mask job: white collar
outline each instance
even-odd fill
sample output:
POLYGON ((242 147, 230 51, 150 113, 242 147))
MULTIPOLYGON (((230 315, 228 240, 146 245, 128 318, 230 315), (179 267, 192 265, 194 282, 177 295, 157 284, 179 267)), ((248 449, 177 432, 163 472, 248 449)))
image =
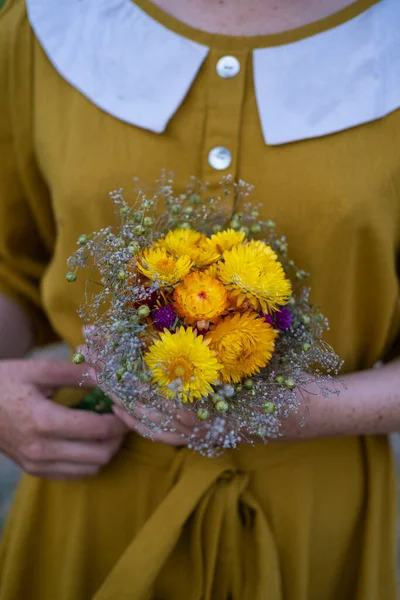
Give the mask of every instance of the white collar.
MULTIPOLYGON (((167 29, 129 0, 27 0, 28 14, 33 29, 49 59, 62 77, 102 110, 130 124, 159 133, 163 132, 184 99, 208 53, 209 48, 167 29)), ((349 21, 330 30, 293 43, 253 50, 254 81, 260 119, 266 144, 276 145, 326 135, 380 118, 400 107, 400 0, 382 0, 363 13, 349 21)))

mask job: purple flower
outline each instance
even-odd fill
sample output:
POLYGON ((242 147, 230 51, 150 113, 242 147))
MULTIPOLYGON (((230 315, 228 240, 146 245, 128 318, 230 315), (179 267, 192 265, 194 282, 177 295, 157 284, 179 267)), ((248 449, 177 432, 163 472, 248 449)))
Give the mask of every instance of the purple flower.
POLYGON ((274 314, 275 319, 275 323, 278 329, 282 330, 282 331, 290 329, 292 322, 292 314, 290 310, 286 307, 281 307, 281 309, 274 314))
POLYGON ((274 326, 274 322, 272 316, 271 316, 268 314, 264 314, 260 315, 263 316, 265 321, 266 322, 272 326, 274 326))
POLYGON ((290 310, 286 307, 281 307, 278 311, 274 312, 272 316, 268 314, 263 314, 264 320, 272 326, 282 331, 290 329, 292 322, 292 314, 290 310))
POLYGON ((165 329, 171 330, 177 316, 177 315, 174 309, 171 305, 167 305, 167 306, 156 309, 153 314, 153 322, 155 327, 158 331, 162 331, 165 329))

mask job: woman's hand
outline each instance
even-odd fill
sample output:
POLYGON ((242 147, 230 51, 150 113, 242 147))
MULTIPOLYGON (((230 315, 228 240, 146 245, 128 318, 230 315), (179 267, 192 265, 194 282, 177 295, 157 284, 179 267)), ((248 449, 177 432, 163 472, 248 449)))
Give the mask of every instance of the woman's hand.
POLYGON ((171 417, 168 426, 169 431, 153 432, 153 428, 145 423, 160 424, 166 417, 151 409, 147 408, 141 404, 137 404, 133 413, 129 415, 124 407, 119 404, 118 400, 114 398, 113 412, 125 425, 143 437, 150 438, 153 440, 173 446, 186 446, 189 441, 189 437, 194 434, 194 429, 201 427, 195 413, 190 408, 185 408, 170 411, 171 417))
MULTIPOLYGON (((195 428, 199 429, 204 425, 199 422, 194 411, 185 407, 177 410, 172 407, 167 409, 168 419, 168 431, 155 431, 153 425, 158 425, 165 421, 165 415, 147 407, 138 401, 133 412, 129 414, 125 407, 115 395, 107 392, 107 394, 113 402, 113 413, 125 426, 139 435, 154 441, 177 447, 183 446, 187 446, 189 442, 189 438, 195 434, 195 428)), ((76 350, 86 358, 86 370, 93 385, 99 385, 98 374, 102 371, 103 365, 102 361, 98 359, 97 353, 89 353, 87 345, 83 345, 76 350)), ((147 389, 145 384, 137 384, 142 386, 142 391, 143 397, 145 397, 147 389)), ((85 328, 83 332, 85 335, 85 328)))
POLYGON ((12 459, 26 472, 32 475, 60 479, 75 479, 96 475, 103 466, 109 463, 118 450, 128 429, 122 420, 114 415, 101 415, 72 409, 57 404, 47 398, 59 387, 77 387, 80 383, 86 368, 63 362, 44 360, 2 360, 0 364, 0 451, 12 459))

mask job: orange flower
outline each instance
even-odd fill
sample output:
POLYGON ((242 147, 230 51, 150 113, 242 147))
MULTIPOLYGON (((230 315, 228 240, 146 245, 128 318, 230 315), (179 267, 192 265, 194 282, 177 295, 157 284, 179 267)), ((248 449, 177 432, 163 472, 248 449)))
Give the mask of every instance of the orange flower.
POLYGON ((173 295, 174 305, 175 309, 180 317, 185 319, 188 324, 193 324, 199 321, 214 322, 223 314, 228 305, 228 299, 227 292, 223 284, 218 280, 202 272, 193 272, 185 277, 183 281, 175 288, 173 295))
POLYGON ((277 332, 267 323, 254 312, 243 313, 225 317, 215 326, 211 327, 205 338, 210 344, 210 348, 215 351, 218 360, 224 367, 221 373, 221 379, 226 382, 239 383, 243 378, 254 375, 267 365, 273 354, 277 332))

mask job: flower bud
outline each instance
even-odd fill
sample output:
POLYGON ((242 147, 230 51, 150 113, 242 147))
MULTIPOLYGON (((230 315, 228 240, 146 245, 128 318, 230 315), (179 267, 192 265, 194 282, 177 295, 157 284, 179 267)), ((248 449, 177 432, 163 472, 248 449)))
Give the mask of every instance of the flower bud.
POLYGON ((141 372, 139 375, 139 380, 143 383, 147 383, 151 382, 152 377, 151 376, 151 375, 145 372, 141 372))
POLYGON ((246 226, 241 226, 239 229, 239 231, 245 233, 246 237, 248 235, 250 231, 248 227, 246 226))
POLYGON ((243 384, 243 386, 247 389, 253 389, 254 387, 254 383, 252 379, 246 379, 243 384))
POLYGON ((309 352, 311 348, 311 344, 307 342, 303 343, 302 347, 302 351, 307 353, 308 352, 309 352))
POLYGON ((309 315, 302 315, 301 320, 304 325, 309 325, 311 321, 311 319, 309 315))
POLYGON ((285 378, 281 375, 279 375, 275 377, 275 382, 279 385, 283 385, 285 382, 285 378))
POLYGON ((193 215, 195 211, 193 207, 192 206, 188 206, 183 209, 183 214, 187 216, 191 216, 193 215))
POLYGON ((259 217, 259 213, 258 209, 253 209, 251 212, 251 216, 254 218, 258 218, 259 217))
POLYGON ((145 230, 143 226, 139 225, 137 225, 134 229, 134 234, 139 236, 144 234, 145 230))
POLYGON ((89 239, 87 235, 85 234, 81 234, 83 235, 80 235, 77 241, 78 245, 86 245, 88 243, 89 239))
POLYGON ((264 412, 267 414, 273 414, 276 410, 276 409, 275 405, 271 402, 266 402, 263 404, 264 412))
POLYGON ((273 220, 269 220, 266 222, 266 226, 271 229, 274 229, 276 225, 274 221, 273 220))
POLYGON ((291 378, 287 378, 284 383, 285 387, 291 390, 292 390, 296 387, 295 384, 294 380, 291 378))
POLYGON ((75 353, 73 356, 73 362, 78 365, 79 364, 83 363, 85 360, 85 359, 82 353, 75 353))
POLYGON ((133 255, 139 254, 138 253, 140 249, 140 246, 136 244, 130 244, 127 249, 133 255))
POLYGON ((141 211, 137 211, 132 215, 133 217, 134 222, 139 223, 142 221, 143 216, 143 212, 141 211))
POLYGON ((138 308, 137 312, 138 316, 142 318, 143 318, 147 317, 150 313, 150 308, 146 305, 142 305, 138 308))
POLYGON ((117 275, 117 279, 120 281, 124 281, 128 277, 127 273, 124 270, 120 269, 117 275))
POLYGON ((200 196, 198 194, 194 194, 189 198, 189 202, 190 202, 195 205, 199 205, 201 202, 200 196))
POLYGON ((118 381, 120 381, 125 373, 125 369, 123 368, 121 368, 116 371, 116 377, 118 381))
POLYGON ((148 228, 152 226, 154 222, 153 218, 146 216, 143 220, 143 225, 148 228))
POLYGON ((73 272, 69 272, 66 274, 66 278, 67 282, 75 282, 77 279, 77 277, 75 273, 73 272))
POLYGON ((210 415, 210 414, 208 410, 204 408, 200 408, 197 412, 197 417, 200 421, 204 421, 208 419, 210 415))
POLYGON ((221 413, 223 414, 227 412, 229 408, 229 404, 225 400, 221 400, 216 403, 216 410, 221 413))
POLYGON ((190 223, 188 222, 183 222, 178 225, 179 230, 180 229, 190 229, 192 228, 190 223))
POLYGON ((179 204, 175 204, 171 206, 171 210, 172 214, 176 215, 180 213, 181 212, 181 208, 179 204))
POLYGON ((212 228, 213 233, 217 233, 222 231, 222 226, 218 224, 215 224, 212 228))
POLYGON ((261 232, 261 226, 257 223, 256 223, 252 225, 250 229, 251 233, 256 234, 261 232))
POLYGON ((213 403, 216 404, 220 401, 223 401, 223 397, 220 395, 216 393, 212 393, 210 397, 213 403))

